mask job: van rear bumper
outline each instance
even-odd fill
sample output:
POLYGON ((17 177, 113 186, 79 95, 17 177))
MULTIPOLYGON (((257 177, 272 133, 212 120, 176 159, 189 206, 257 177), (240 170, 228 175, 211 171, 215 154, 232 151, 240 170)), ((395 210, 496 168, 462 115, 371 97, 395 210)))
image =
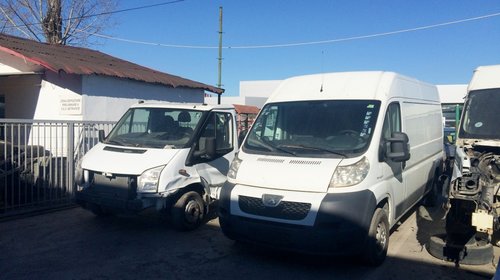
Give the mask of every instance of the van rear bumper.
POLYGON ((316 254, 341 255, 353 255, 361 253, 366 243, 371 218, 376 207, 376 201, 372 191, 365 191, 341 194, 327 194, 322 202, 313 226, 305 226, 286 223, 266 221, 264 216, 262 219, 239 216, 230 214, 230 195, 234 185, 226 182, 222 190, 219 203, 219 223, 224 234, 230 239, 293 251, 316 254))

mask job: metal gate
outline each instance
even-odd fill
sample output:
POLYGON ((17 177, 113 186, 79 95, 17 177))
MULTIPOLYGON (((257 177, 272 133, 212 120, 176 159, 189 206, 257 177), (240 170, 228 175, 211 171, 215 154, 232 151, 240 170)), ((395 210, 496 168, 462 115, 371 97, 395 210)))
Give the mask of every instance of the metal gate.
POLYGON ((98 131, 102 129, 108 134, 115 122, 83 121, 49 121, 5 119, 0 119, 0 218, 13 215, 71 205, 75 187, 74 180, 74 171, 77 161, 98 142, 98 131))

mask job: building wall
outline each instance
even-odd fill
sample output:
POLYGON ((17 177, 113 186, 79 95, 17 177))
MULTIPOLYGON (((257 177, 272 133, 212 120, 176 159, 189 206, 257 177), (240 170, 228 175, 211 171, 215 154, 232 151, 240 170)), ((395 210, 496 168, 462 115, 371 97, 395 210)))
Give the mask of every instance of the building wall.
POLYGON ((14 75, 12 76, 0 76, 0 96, 4 96, 5 107, 5 118, 14 119, 32 119, 34 116, 35 109, 37 105, 37 101, 41 86, 41 79, 40 75, 14 75))
POLYGON ((34 119, 39 120, 82 120, 82 114, 74 111, 74 110, 69 112, 65 110, 65 106, 68 102, 68 100, 78 100, 82 98, 79 93, 81 90, 81 85, 82 79, 80 75, 69 75, 62 73, 58 74, 48 71, 47 71, 41 83, 38 99, 38 101, 34 115, 34 119))
POLYGON ((174 88, 155 84, 150 84, 131 80, 102 76, 91 75, 87 76, 83 76, 82 85, 82 94, 83 120, 96 120, 115 121, 119 119, 127 109, 131 105, 141 100, 150 101, 184 102, 195 103, 203 103, 204 95, 204 91, 200 89, 174 88))
POLYGON ((262 80, 258 81, 240 81, 240 96, 251 97, 261 97, 267 99, 271 94, 279 85, 283 81, 279 80, 262 80))
MULTIPOLYGON (((262 80, 260 81, 240 81, 240 89, 239 96, 226 96, 222 95, 221 100, 221 104, 234 104, 254 106, 262 108, 265 103, 274 90, 278 87, 282 80, 262 80)), ((211 96, 205 97, 205 103, 210 104, 217 104, 217 95, 212 94, 211 96)))
POLYGON ((442 104, 460 104, 464 102, 464 99, 467 93, 467 84, 457 84, 455 85, 437 85, 437 88, 439 93, 440 99, 442 104))

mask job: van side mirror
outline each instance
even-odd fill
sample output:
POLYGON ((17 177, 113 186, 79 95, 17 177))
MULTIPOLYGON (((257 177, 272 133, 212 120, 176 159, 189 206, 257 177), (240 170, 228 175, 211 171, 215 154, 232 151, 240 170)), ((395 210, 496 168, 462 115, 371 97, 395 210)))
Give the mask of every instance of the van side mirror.
POLYGON ((390 138, 386 139, 385 148, 385 158, 390 159, 395 162, 404 162, 410 159, 409 144, 409 139, 406 133, 400 132, 393 132, 390 138))
POLYGON ((98 132, 98 138, 99 142, 103 142, 103 141, 105 138, 105 133, 103 129, 100 129, 98 132))
POLYGON ((206 151, 205 151, 208 158, 212 159, 216 157, 216 142, 215 137, 209 137, 205 139, 206 143, 205 144, 206 151))
POLYGON ((216 158, 217 154, 215 137, 203 137, 196 141, 192 146, 185 163, 186 166, 193 166, 194 164, 211 161, 216 158))

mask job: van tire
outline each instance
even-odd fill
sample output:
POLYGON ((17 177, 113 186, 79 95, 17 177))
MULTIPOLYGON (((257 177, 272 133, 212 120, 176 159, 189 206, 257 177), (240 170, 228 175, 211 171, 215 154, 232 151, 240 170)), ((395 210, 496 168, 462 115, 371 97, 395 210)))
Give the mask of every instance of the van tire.
POLYGON ((203 223, 205 215, 205 208, 204 203, 199 193, 194 191, 190 191, 183 194, 176 202, 172 207, 171 211, 172 223, 174 227, 178 230, 184 231, 193 230, 199 227, 203 223))
POLYGON ((363 258, 367 265, 376 266, 382 264, 386 257, 389 243, 389 224, 386 212, 381 208, 377 208, 375 211, 371 221, 367 239, 366 244, 365 250, 363 258))
POLYGON ((88 207, 95 216, 100 217, 105 217, 112 216, 112 212, 108 209, 99 205, 95 204, 90 204, 88 207))

